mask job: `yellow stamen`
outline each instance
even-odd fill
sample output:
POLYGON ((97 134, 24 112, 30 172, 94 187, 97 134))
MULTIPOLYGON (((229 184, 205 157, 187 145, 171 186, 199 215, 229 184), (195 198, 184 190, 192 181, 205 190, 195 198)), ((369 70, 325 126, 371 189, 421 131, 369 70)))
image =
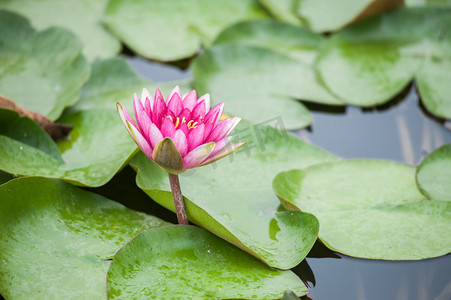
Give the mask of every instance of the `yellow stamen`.
POLYGON ((173 123, 173 119, 172 116, 168 115, 167 118, 169 118, 173 123))
POLYGON ((190 129, 192 125, 192 123, 195 121, 191 120, 187 123, 188 130, 189 129, 190 129))
POLYGON ((182 119, 182 123, 186 123, 186 120, 184 116, 182 119))
POLYGON ((177 128, 180 123, 180 121, 179 117, 176 117, 176 121, 174 125, 175 125, 175 128, 177 128))

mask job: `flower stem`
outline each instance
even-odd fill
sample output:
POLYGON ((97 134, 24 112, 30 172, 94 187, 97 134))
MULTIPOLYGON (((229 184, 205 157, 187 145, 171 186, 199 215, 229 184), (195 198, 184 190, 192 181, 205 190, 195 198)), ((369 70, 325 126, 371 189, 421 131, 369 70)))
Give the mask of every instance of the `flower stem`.
POLYGON ((169 180, 173 197, 176 212, 179 225, 180 224, 187 225, 189 224, 186 212, 183 198, 180 187, 178 176, 170 173, 168 173, 169 177, 169 180))

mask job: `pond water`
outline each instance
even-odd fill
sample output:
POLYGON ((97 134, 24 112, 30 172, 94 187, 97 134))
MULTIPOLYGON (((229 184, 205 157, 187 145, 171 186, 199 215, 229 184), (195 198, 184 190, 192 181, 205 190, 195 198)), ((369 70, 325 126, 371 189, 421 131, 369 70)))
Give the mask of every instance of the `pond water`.
MULTIPOLYGON (((307 103, 315 121, 309 128, 293 132, 300 138, 343 158, 367 158, 391 160, 416 165, 429 153, 445 143, 451 143, 451 124, 442 122, 427 114, 421 105, 415 86, 411 85, 389 103, 380 107, 365 109, 351 106, 334 108, 307 103)), ((293 270, 310 286, 309 298, 316 300, 333 299, 360 300, 385 299, 408 300, 451 300, 451 255, 419 261, 387 261, 358 259, 334 253, 317 243, 305 261, 293 270)), ((163 82, 187 79, 191 77, 189 70, 184 71, 175 67, 153 63, 138 57, 130 57, 129 62, 136 71, 155 82, 163 82)), ((175 221, 169 212, 164 214, 167 220, 175 221)), ((145 203, 134 208, 142 209, 145 203)))

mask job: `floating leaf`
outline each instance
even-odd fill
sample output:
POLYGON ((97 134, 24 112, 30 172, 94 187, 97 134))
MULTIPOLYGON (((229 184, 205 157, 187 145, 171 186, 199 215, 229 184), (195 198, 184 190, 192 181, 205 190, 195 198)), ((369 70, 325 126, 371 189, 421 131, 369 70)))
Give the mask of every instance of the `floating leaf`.
POLYGON ((60 28, 51 28, 41 32, 35 31, 30 25, 27 20, 13 13, 0 10, 0 59, 0 88, 1 94, 13 100, 19 106, 46 116, 53 120, 57 119, 65 107, 73 104, 77 101, 80 90, 84 82, 88 79, 90 70, 89 65, 81 54, 82 45, 76 37, 68 31, 60 28))
POLYGON ((337 95, 350 104, 362 106, 371 106, 384 103, 403 90, 413 77, 417 78, 419 90, 425 106, 435 115, 445 118, 451 118, 451 102, 448 96, 451 92, 449 82, 451 78, 451 39, 447 38, 448 30, 451 26, 451 9, 425 7, 423 8, 399 9, 354 25, 335 35, 324 44, 317 61, 317 69, 325 84, 337 95))
POLYGON ((91 76, 88 81, 83 87, 81 92, 80 99, 75 106, 70 108, 71 111, 86 110, 96 108, 116 109, 116 102, 120 102, 124 104, 128 103, 132 104, 133 94, 136 93, 140 96, 143 88, 147 88, 153 95, 157 86, 162 92, 164 96, 168 95, 173 87, 178 84, 184 92, 189 90, 189 84, 184 82, 174 83, 159 83, 158 86, 147 79, 139 75, 132 69, 124 58, 117 57, 115 58, 93 62, 91 76))
POLYGON ((352 160, 318 165, 301 170, 294 170, 278 174, 273 183, 274 189, 286 208, 313 213, 320 221, 319 238, 331 249, 351 256, 374 259, 401 260, 423 259, 448 254, 451 250, 451 241, 449 237, 449 229, 451 225, 451 202, 427 200, 418 190, 415 181, 415 167, 386 161, 352 160))
POLYGON ((418 167, 416 177, 418 186, 422 193, 429 198, 434 200, 451 201, 451 144, 447 144, 439 148, 426 157, 418 167))
POLYGON ((125 0, 110 0, 106 9, 106 22, 113 32, 122 39, 126 45, 142 56, 153 59, 164 61, 172 61, 189 57, 196 54, 202 45, 208 46, 221 30, 234 23, 243 20, 266 18, 266 14, 254 0, 219 0, 215 1, 203 0, 188 1, 180 0, 173 1, 157 0, 152 1, 140 0, 129 1, 125 0))
POLYGON ((104 0, 87 1, 69 0, 62 1, 56 0, 42 0, 38 1, 30 0, 6 0, 0 2, 0 8, 18 13, 28 18, 31 22, 33 26, 40 30, 53 26, 65 28, 75 33, 80 39, 84 46, 82 51, 89 60, 100 58, 114 57, 120 50, 121 46, 119 41, 109 32, 104 27, 101 21, 105 7, 108 1, 104 0))
POLYGON ((32 299, 41 298, 74 299, 99 299, 106 298, 106 274, 110 263, 107 259, 111 257, 122 245, 142 231, 168 224, 160 219, 130 210, 119 204, 95 194, 84 191, 64 182, 55 180, 29 177, 13 180, 0 186, 0 293, 8 299, 32 299))
POLYGON ((298 0, 259 0, 262 6, 263 6, 278 20, 289 23, 297 25, 303 25, 304 23, 298 16, 296 11, 297 5, 298 0))
POLYGON ((135 152, 137 148, 124 129, 117 112, 112 110, 90 110, 64 115, 59 121, 66 124, 73 124, 74 128, 67 139, 58 142, 56 147, 52 140, 38 125, 27 118, 20 118, 16 112, 0 109, 0 117, 15 122, 7 128, 2 127, 0 134, 0 169, 12 174, 31 176, 39 176, 63 179, 79 185, 98 186, 107 183, 135 152))
POLYGON ((309 27, 318 32, 323 32, 334 31, 344 26, 357 20, 365 18, 369 16, 376 15, 382 12, 393 8, 403 3, 403 0, 349 0, 339 1, 317 0, 298 0, 297 10, 298 14, 305 22, 309 27))
POLYGON ((281 271, 270 268, 248 254, 220 239, 203 229, 197 227, 181 226, 168 226, 150 230, 139 235, 122 248, 115 256, 108 272, 108 278, 107 282, 109 299, 173 299, 178 298, 191 299, 195 298, 230 299, 280 299, 286 289, 290 289, 303 296, 308 292, 306 287, 296 275, 290 271, 281 271))
MULTIPOLYGON (((306 166, 321 162, 338 160, 337 158, 282 131, 264 126, 250 126, 242 121, 233 132, 232 144, 246 139, 247 144, 229 156, 211 165, 191 170, 180 175, 181 190, 184 196, 189 220, 206 229, 259 258, 271 266, 282 269, 292 268, 302 261, 316 240, 317 221, 312 215, 300 212, 276 212, 280 203, 271 188, 272 178, 280 171, 290 169, 294 166, 306 166)), ((163 206, 174 211, 174 207, 167 174, 140 152, 132 159, 131 164, 138 171, 137 184, 154 200, 163 206)))
POLYGON ((317 49, 323 41, 322 37, 307 30, 296 26, 270 21, 255 21, 236 25, 223 32, 215 42, 215 46, 198 57, 193 63, 192 70, 194 77, 194 86, 202 92, 211 92, 213 101, 223 101, 227 103, 225 110, 230 114, 240 116, 250 121, 258 123, 277 117, 281 117, 287 129, 296 129, 304 127, 311 123, 312 119, 307 109, 297 99, 336 105, 343 104, 329 93, 317 79, 312 67, 312 62, 315 58, 317 49))

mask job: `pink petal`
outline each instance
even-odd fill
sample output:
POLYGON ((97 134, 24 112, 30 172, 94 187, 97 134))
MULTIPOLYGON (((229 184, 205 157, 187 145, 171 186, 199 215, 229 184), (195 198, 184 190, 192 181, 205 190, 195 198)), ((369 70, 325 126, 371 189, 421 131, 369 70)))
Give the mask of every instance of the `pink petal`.
POLYGON ((184 155, 185 156, 188 150, 188 146, 187 139, 185 135, 182 130, 179 129, 175 132, 173 141, 177 149, 183 158, 184 155))
POLYGON ((155 148, 157 144, 163 140, 163 136, 162 134, 155 124, 151 124, 149 132, 149 138, 152 148, 155 148))
POLYGON ((188 136, 188 146, 189 150, 187 151, 190 151, 194 149, 204 142, 203 141, 205 126, 204 124, 201 124, 196 127, 190 130, 188 136))
POLYGON ((198 103, 203 102, 201 101, 206 101, 204 102, 205 106, 205 110, 207 113, 210 109, 210 95, 208 94, 206 94, 204 95, 198 99, 198 103))
POLYGON ((205 127, 203 139, 205 142, 206 140, 210 134, 214 126, 214 124, 212 123, 204 123, 205 127))
POLYGON ((178 127, 179 130, 182 130, 186 137, 188 137, 189 131, 189 130, 186 123, 180 123, 180 125, 178 127))
POLYGON ((168 137, 172 139, 173 139, 175 132, 175 127, 172 121, 168 118, 164 118, 162 121, 161 127, 160 127, 163 137, 168 137))
POLYGON ((233 136, 228 136, 224 138, 215 143, 215 147, 211 154, 210 155, 207 159, 214 156, 222 150, 230 141, 232 137, 233 136))
POLYGON ((185 169, 187 169, 195 167, 200 165, 210 154, 213 151, 215 143, 211 143, 203 144, 191 151, 183 158, 183 164, 185 169))
POLYGON ((133 102, 135 117, 137 122, 138 128, 139 129, 142 131, 143 127, 143 121, 145 113, 144 107, 141 101, 138 97, 136 93, 135 93, 133 98, 133 102))
POLYGON ((132 137, 138 146, 143 152, 147 157, 152 158, 153 150, 152 148, 146 140, 136 128, 127 120, 126 123, 127 123, 127 127, 132 137))
POLYGON ((179 87, 178 85, 174 87, 170 93, 167 99, 171 99, 172 98, 174 94, 178 94, 179 98, 182 98, 182 95, 179 87))
POLYGON ((246 143, 244 142, 240 142, 242 143, 232 144, 234 145, 229 145, 221 149, 220 151, 213 155, 209 155, 211 156, 203 162, 202 162, 200 166, 203 166, 209 164, 218 160, 230 154, 235 151, 241 147, 246 143))
POLYGON ((204 121, 206 123, 211 123, 216 124, 219 120, 223 113, 224 107, 224 102, 221 102, 214 106, 206 115, 204 121))
POLYGON ((184 98, 182 103, 184 108, 186 108, 190 110, 188 111, 192 111, 194 107, 197 103, 197 95, 195 90, 193 90, 187 94, 184 98))
POLYGON ((129 121, 133 126, 137 126, 136 125, 134 121, 130 116, 126 109, 118 102, 117 103, 117 109, 123 122, 126 128, 127 127, 126 122, 127 121, 129 121))
POLYGON ((153 98, 147 89, 143 88, 141 98, 141 100, 144 104, 145 110, 146 112, 150 117, 152 109, 154 100, 153 99, 153 98))
POLYGON ((197 103, 195 107, 193 109, 191 115, 191 119, 196 120, 203 119, 204 117, 206 112, 205 107, 205 102, 203 99, 202 101, 197 103))
POLYGON ((169 100, 167 104, 168 109, 172 111, 177 117, 183 108, 181 100, 181 98, 178 93, 174 93, 174 94, 169 100))
POLYGON ((185 108, 180 112, 180 114, 178 116, 180 120, 180 123, 185 123, 189 122, 190 120, 191 111, 189 109, 185 108), (183 122, 183 118, 185 118, 184 121, 185 122, 183 122))
MULTIPOLYGON (((159 126, 161 125, 161 118, 166 114, 167 110, 166 104, 164 101, 163 97, 159 96, 154 99, 154 105, 152 111, 152 119, 151 117, 152 122, 159 126)), ((156 96, 159 91, 157 88, 157 91, 156 96)))
POLYGON ((219 140, 223 138, 238 124, 241 119, 241 118, 237 117, 233 117, 235 118, 226 119, 222 121, 213 129, 211 133, 208 137, 206 141, 215 141, 219 140))

